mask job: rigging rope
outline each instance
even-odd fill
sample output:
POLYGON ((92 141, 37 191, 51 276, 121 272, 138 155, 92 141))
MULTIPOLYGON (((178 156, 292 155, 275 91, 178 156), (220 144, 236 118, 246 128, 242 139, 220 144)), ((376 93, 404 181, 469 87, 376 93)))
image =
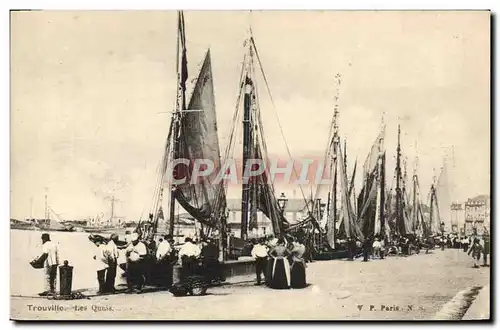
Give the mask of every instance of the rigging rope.
MULTIPOLYGON (((276 108, 268 82, 261 62, 253 36, 249 38, 252 45, 256 55, 257 59, 266 87, 267 91, 269 95, 274 112, 279 126, 282 137, 284 141, 285 145, 289 158, 293 161, 291 154, 290 149, 285 139, 284 132, 281 123, 277 114, 276 108)), ((299 187, 304 200, 307 201, 302 185, 299 184, 299 187)), ((295 167, 293 167, 294 174, 298 177, 295 167)), ((311 211, 308 206, 308 212, 310 213, 311 211)))

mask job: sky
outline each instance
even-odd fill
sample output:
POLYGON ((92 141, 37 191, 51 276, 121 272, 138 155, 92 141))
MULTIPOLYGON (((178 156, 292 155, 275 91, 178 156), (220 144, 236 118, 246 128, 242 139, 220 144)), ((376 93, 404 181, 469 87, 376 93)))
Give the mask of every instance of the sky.
MULTIPOLYGON (((335 74, 341 74, 339 128, 342 139, 347 139, 348 170, 350 174, 355 159, 362 163, 378 133, 383 114, 386 127, 387 171, 390 179, 395 163, 397 125, 401 124, 403 152, 408 159, 408 171, 412 172, 414 159, 418 155, 418 170, 422 192, 426 196, 434 175, 438 175, 445 157, 450 168, 451 200, 461 201, 490 191, 490 19, 489 12, 424 12, 244 11, 186 11, 185 16, 189 70, 192 79, 208 47, 211 53, 221 150, 225 148, 235 106, 245 39, 251 26, 275 104, 274 108, 263 88, 259 93, 268 149, 273 158, 287 159, 285 140, 294 159, 323 156, 334 106, 335 74), (277 117, 283 129, 283 139, 277 117)), ((43 217, 45 190, 52 209, 64 219, 82 218, 109 211, 109 197, 117 196, 116 214, 133 221, 149 210, 156 178, 156 169, 161 158, 175 98, 176 11, 90 11, 58 12, 11 12, 11 217, 43 217)), ((278 184, 275 191, 293 195, 300 197, 300 188, 290 185, 278 184)))

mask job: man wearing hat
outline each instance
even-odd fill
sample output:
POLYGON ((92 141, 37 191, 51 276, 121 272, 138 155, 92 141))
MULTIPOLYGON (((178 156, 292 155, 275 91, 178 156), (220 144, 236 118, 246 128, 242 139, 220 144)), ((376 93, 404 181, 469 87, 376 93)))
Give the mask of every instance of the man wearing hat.
POLYGON ((219 257, 218 248, 211 239, 207 237, 207 238, 203 239, 203 245, 201 250, 201 254, 203 263, 203 268, 207 282, 211 283, 212 281, 216 281, 216 282, 220 281, 221 274, 220 273, 220 267, 218 257, 219 257))
POLYGON ((42 255, 36 261, 44 264, 45 278, 45 288, 44 292, 38 294, 41 296, 55 295, 57 273, 57 269, 59 264, 58 251, 57 245, 50 240, 50 236, 48 233, 44 233, 41 235, 42 245, 42 255))
POLYGON ((141 293, 145 278, 144 277, 143 261, 145 256, 147 255, 147 250, 145 245, 139 239, 139 233, 134 232, 131 238, 131 242, 126 249, 127 269, 127 279, 128 293, 132 292, 135 285, 137 293, 141 293))
POLYGON ((118 240, 118 236, 116 233, 112 233, 109 240, 106 245, 107 262, 108 266, 106 274, 105 287, 105 292, 110 293, 115 293, 115 282, 117 267, 117 263, 119 255, 118 250, 116 243, 118 240))
POLYGON ((186 237, 185 242, 181 248, 179 252, 179 260, 182 265, 182 280, 190 276, 194 275, 196 269, 196 265, 197 261, 200 256, 201 252, 200 248, 197 245, 193 244, 191 237, 186 237))

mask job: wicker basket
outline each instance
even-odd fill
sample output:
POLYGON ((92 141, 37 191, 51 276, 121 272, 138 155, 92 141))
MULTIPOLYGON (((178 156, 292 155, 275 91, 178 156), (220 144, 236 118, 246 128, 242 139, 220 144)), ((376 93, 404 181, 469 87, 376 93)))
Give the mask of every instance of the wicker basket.
POLYGON ((30 262, 30 264, 31 266, 36 269, 40 269, 44 268, 44 262, 39 260, 38 258, 35 259, 30 262))

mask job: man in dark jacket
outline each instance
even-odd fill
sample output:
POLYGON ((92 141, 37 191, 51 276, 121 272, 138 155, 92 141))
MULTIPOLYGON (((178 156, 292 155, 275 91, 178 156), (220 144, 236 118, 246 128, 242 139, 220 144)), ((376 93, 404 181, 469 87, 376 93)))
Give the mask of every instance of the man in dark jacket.
POLYGON ((364 258, 363 261, 366 262, 368 261, 371 251, 372 243, 371 244, 371 239, 370 237, 366 237, 363 244, 363 254, 364 258))
POLYGON ((202 261, 205 277, 208 283, 215 281, 219 282, 221 279, 221 270, 220 264, 218 258, 218 249, 217 247, 210 238, 206 238, 202 247, 201 252, 202 261))
MULTIPOLYGON (((489 254, 490 256, 490 239, 489 235, 484 235, 483 238, 484 243, 483 252, 483 266, 486 267, 488 266, 487 262, 487 258, 489 254)), ((490 257, 490 265, 491 263, 491 255, 490 257)))

